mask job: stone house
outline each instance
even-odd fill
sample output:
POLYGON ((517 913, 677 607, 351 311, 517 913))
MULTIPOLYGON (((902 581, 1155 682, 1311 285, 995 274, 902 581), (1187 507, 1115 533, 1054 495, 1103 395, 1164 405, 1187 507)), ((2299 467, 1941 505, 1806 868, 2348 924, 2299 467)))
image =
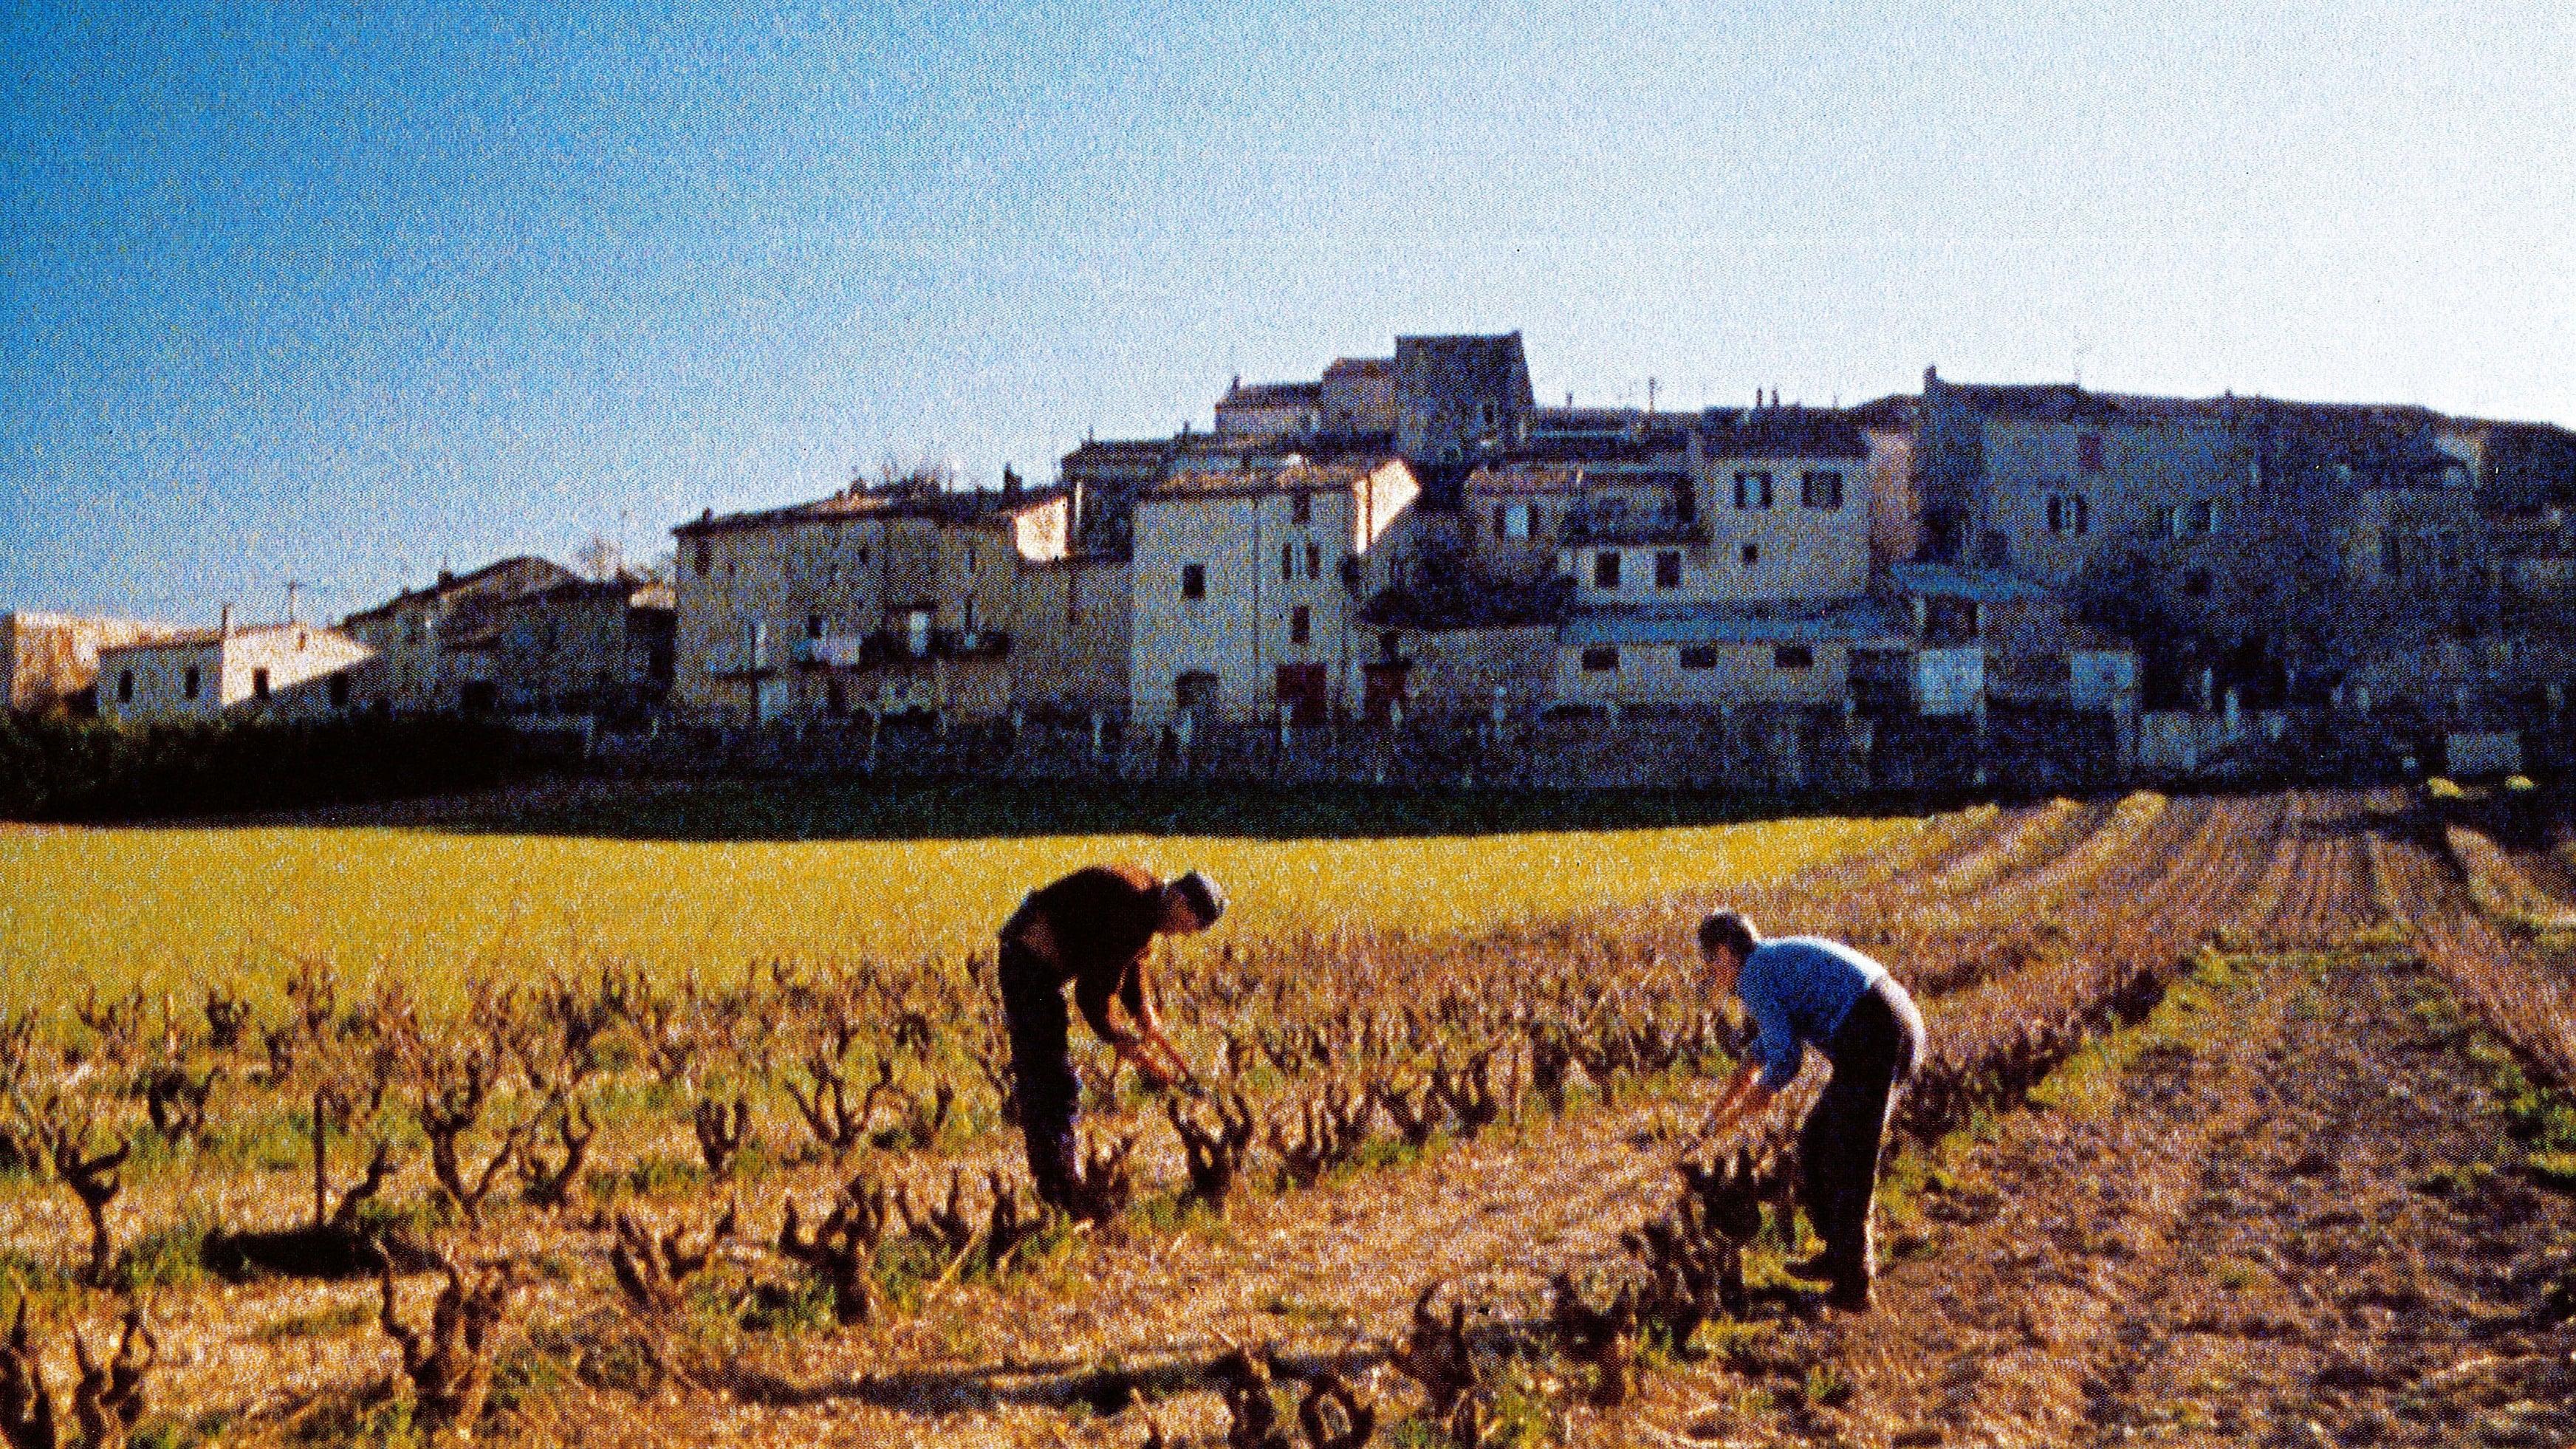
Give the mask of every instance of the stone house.
POLYGON ((374 657, 374 650, 344 632, 311 624, 283 623, 235 627, 228 620, 217 628, 184 631, 156 640, 108 647, 100 651, 98 696, 100 717, 122 725, 225 721, 309 721, 339 717, 357 708, 356 679, 374 657))
POLYGON ((623 576, 605 580, 573 579, 524 594, 498 607, 491 621, 484 673, 493 686, 490 706, 510 715, 587 716, 605 721, 633 722, 659 707, 673 677, 675 613, 671 586, 660 581, 623 576))
POLYGON ((1576 610, 1559 631, 1553 693, 1560 701, 1614 703, 1625 706, 1846 705, 1852 698, 1851 673, 1854 653, 1902 648, 1902 628, 1890 610, 1870 598, 1757 606, 1717 605, 1576 610))
POLYGON ((33 611, 13 611, 0 615, 0 708, 19 715, 90 711, 94 708, 100 649, 164 639, 186 632, 180 625, 33 611))
POLYGON ((2543 518, 2552 510, 2576 509, 2576 431, 2550 424, 2444 417, 2435 424, 2436 439, 2443 451, 2462 462, 2473 480, 2481 513, 2490 518, 2528 520, 2543 518))
POLYGON ((1223 438, 1250 437, 1265 438, 1310 435, 1323 430, 1323 386, 1321 382, 1282 382, 1245 385, 1238 375, 1215 407, 1215 432, 1223 438))
POLYGON ((2220 409, 2189 400, 2097 393, 2071 385, 1952 384, 1927 368, 1920 417, 1917 477, 1926 560, 2008 570, 2043 583, 2063 584, 2084 571, 2100 554, 2123 543, 2154 536, 2178 516, 2186 538, 2224 533, 2235 523, 2250 474, 2235 422, 2220 409))
POLYGON ((2083 621, 2141 643, 2150 709, 2235 691, 2248 707, 2322 697, 2338 677, 2443 658, 2442 639, 2464 640, 2495 628, 2495 570, 2481 568, 2485 530, 2466 444, 2445 445, 2445 420, 2423 408, 2286 402, 2249 396, 2188 399, 2093 393, 2067 385, 1999 387, 1950 383, 1927 370, 1913 472, 1924 515, 1923 559, 2000 570, 2067 592, 2083 621))
POLYGON ((1077 661, 1095 661, 1082 693, 1115 699, 1124 687, 1103 665, 1124 666, 1123 611, 1102 596, 1115 594, 1117 571, 1071 564, 1071 496, 1063 489, 1021 490, 955 491, 909 483, 852 489, 815 502, 729 515, 707 514, 679 528, 672 713, 683 721, 732 727, 915 715, 941 720, 1001 718, 1023 695, 1014 655, 1039 632, 1066 631, 1075 637, 1040 647, 1045 676, 1024 681, 1041 698, 1062 698, 1077 661))
POLYGON ((579 581, 573 571, 536 556, 505 558, 462 575, 442 571, 434 582, 342 619, 341 630, 371 651, 373 662, 358 683, 363 706, 399 714, 431 712, 484 712, 498 706, 498 689, 493 654, 498 611, 512 601, 539 590, 579 581))
POLYGON ((1585 473, 1581 466, 1569 462, 1517 461, 1480 465, 1464 480, 1460 539, 1490 581, 1527 585, 1558 576, 1565 523, 1585 494, 1585 473))
POLYGON ((1708 411, 1688 420, 1678 434, 1679 449, 1661 445, 1650 458, 1584 464, 1582 493, 1559 535, 1559 571, 1575 581, 1577 607, 1820 601, 1857 598, 1867 591, 1870 574, 1870 506, 1866 493, 1868 448, 1857 427, 1837 413, 1796 407, 1708 411))
POLYGON ((1847 410, 1846 414, 1860 429, 1869 455, 1866 470, 1871 512, 1870 534, 1873 566, 1879 569, 1916 559, 1924 551, 1925 533, 1916 489, 1917 443, 1921 410, 1918 399, 1898 393, 1847 410))
POLYGON ((1195 722, 1277 717, 1310 723, 1388 708, 1402 692, 1402 669, 1376 664, 1360 618, 1360 605, 1390 580, 1398 528, 1417 502, 1421 489, 1412 469, 1397 459, 1371 463, 1298 463, 1274 469, 1183 474, 1167 480, 1138 501, 1132 562, 1131 684, 1135 719, 1156 728, 1186 710, 1195 722))
POLYGON ((1396 453, 1415 464, 1472 462, 1495 454, 1519 432, 1521 415, 1536 405, 1520 332, 1502 334, 1397 337, 1393 367, 1396 453))
POLYGON ((1180 439, 1088 439, 1060 460, 1059 485, 1068 495, 1074 530, 1074 553, 1124 555, 1130 543, 1134 499, 1169 474, 1180 439))
POLYGON ((1391 442, 1397 427, 1398 408, 1395 380, 1395 361, 1391 358, 1345 358, 1329 363, 1320 377, 1319 398, 1323 413, 1322 432, 1350 436, 1383 436, 1391 442))

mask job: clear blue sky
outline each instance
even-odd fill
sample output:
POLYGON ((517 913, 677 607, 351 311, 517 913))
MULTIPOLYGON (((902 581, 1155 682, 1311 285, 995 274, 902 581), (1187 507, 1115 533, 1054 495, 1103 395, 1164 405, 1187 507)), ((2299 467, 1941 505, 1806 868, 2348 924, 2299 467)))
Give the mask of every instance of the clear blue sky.
POLYGON ((945 455, 988 480, 1007 462, 1040 479, 1074 440, 1202 423, 1228 377, 1309 377, 1337 353, 1384 353, 1397 332, 1523 328, 1541 396, 1640 401, 1652 375, 1667 406, 1747 401, 1758 386, 1821 403, 1914 388, 1927 361, 1974 380, 2083 380, 2105 388, 2378 400, 2576 422, 2576 5, 2401 3, 1461 7, 1400 12, 1284 5, 863 13, 725 5, 698 16, 374 4, 360 20, 306 22, 263 6, 0 9, 0 607, 84 607, 202 620, 225 598, 274 614, 286 578, 314 580, 334 617, 454 563, 526 549, 564 557, 595 531, 658 554, 668 526, 698 513, 817 496, 888 453, 945 455))

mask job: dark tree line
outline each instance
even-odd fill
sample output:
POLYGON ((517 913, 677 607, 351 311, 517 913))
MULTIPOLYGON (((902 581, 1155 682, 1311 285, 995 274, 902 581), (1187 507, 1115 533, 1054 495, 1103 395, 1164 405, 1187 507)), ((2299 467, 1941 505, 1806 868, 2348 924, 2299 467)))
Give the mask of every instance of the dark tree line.
POLYGON ((489 786, 565 763, 565 745, 531 739, 489 722, 425 716, 405 719, 360 718, 312 724, 222 724, 129 728, 82 720, 0 718, 0 819, 97 821, 283 809, 407 797, 489 786))

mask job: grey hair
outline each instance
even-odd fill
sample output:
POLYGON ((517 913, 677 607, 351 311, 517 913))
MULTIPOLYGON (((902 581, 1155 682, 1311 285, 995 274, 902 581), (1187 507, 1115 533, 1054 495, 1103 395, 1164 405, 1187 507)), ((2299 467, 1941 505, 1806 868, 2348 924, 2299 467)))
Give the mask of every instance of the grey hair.
POLYGON ((1719 910, 1708 915, 1701 924, 1698 933, 1698 944, 1705 955, 1723 946, 1738 957, 1748 956, 1759 944, 1762 938, 1757 928, 1744 915, 1732 910, 1719 910))

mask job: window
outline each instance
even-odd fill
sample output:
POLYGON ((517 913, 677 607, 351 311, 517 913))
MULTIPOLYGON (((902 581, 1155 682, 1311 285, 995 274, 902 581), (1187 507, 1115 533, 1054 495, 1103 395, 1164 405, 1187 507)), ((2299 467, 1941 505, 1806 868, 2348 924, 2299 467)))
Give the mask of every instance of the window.
POLYGON ((1740 563, 1746 567, 1758 566, 1760 559, 1760 544, 1747 542, 1741 545, 1739 552, 1740 563))
POLYGON ((2380 564, 2383 573, 2392 578, 2403 576, 2403 557, 2401 541, 2396 534, 2383 534, 2380 543, 2380 564))
POLYGON ((1292 609, 1290 619, 1290 638, 1292 643, 1303 645, 1310 642, 1311 634, 1311 612, 1308 606, 1300 605, 1292 609))
POLYGON ((824 634, 824 622, 820 613, 809 613, 806 617, 805 623, 806 637, 810 640, 820 640, 824 634))
POLYGON ((1768 472, 1737 472, 1734 478, 1734 507, 1739 510, 1770 510, 1774 504, 1773 475, 1768 472))
POLYGON ((2079 536, 2089 534, 2089 501, 2084 495, 2074 495, 2070 498, 2071 512, 2071 532, 2079 536))
POLYGON ((1282 543, 1280 553, 1280 575, 1283 581, 1295 579, 1295 552, 1294 545, 1290 543, 1282 543))
POLYGON ((1811 647, 1804 644, 1776 645, 1773 656, 1774 668, 1782 670, 1805 670, 1813 667, 1814 661, 1811 647))
POLYGON ((1497 425, 1497 414, 1495 406, 1490 400, 1479 403, 1478 413, 1480 425, 1489 430, 1497 425))
POLYGON ((2166 505, 2159 510, 2158 533, 2165 538, 2178 538, 2183 536, 2183 519, 2181 507, 2173 505, 2166 505))
POLYGON ((2189 597, 2204 598, 2210 596, 2213 590, 2213 580, 2211 572, 2203 567, 2187 570, 2183 577, 2183 592, 2189 597))
POLYGON ((1320 579, 1322 571, 1322 551, 1319 543, 1309 542, 1305 548, 1306 575, 1309 580, 1320 579))
POLYGON ((252 693, 255 701, 267 702, 271 698, 270 673, 265 667, 252 670, 252 693))
POLYGON ((1533 507, 1526 503, 1513 503, 1498 510, 1498 532, 1500 537, 1510 540, 1519 541, 1530 539, 1533 532, 1533 507))
POLYGON ((1605 550, 1596 554, 1594 565, 1594 581, 1597 588, 1608 590, 1617 590, 1621 583, 1621 555, 1616 551, 1605 550))
POLYGON ((191 665, 185 672, 183 678, 183 694, 186 699, 193 701, 199 697, 202 683, 200 668, 191 665))
POLYGON ((710 573, 712 560, 711 546, 708 541, 701 539, 696 542, 694 549, 694 566, 697 576, 704 578, 710 573))
POLYGON ((118 683, 118 697, 120 702, 129 703, 134 699, 135 687, 134 674, 130 668, 120 672, 118 683))
POLYGON ((1682 555, 1677 551, 1662 551, 1656 555, 1655 576, 1656 587, 1660 589, 1673 589, 1680 587, 1682 571, 1682 555))
POLYGON ((1310 493, 1300 492, 1292 495, 1292 522, 1298 525, 1311 524, 1313 499, 1310 493))
POLYGON ((1843 505, 1843 475, 1838 471, 1806 471, 1801 478, 1801 491, 1802 505, 1810 509, 1837 510, 1843 505))
POLYGON ((2089 532, 2089 502, 2083 495, 2052 495, 2047 498, 2048 527, 2054 533, 2083 535, 2089 532))
POLYGON ((2200 500, 2193 505, 2190 512, 2191 531, 2196 535, 2205 536, 2213 534, 2218 531, 2221 513, 2220 504, 2213 500, 2200 500))
POLYGON ((328 694, 331 706, 339 711, 349 709, 351 698, 351 687, 349 677, 344 674, 335 674, 329 679, 328 694))
POLYGON ((1193 600, 1204 599, 1206 591, 1205 566, 1195 563, 1183 565, 1181 573, 1181 589, 1183 598, 1193 600))
POLYGON ((2079 434, 2078 443, 2079 469, 2085 472, 2100 472, 2105 470, 2104 437, 2098 433, 2079 434))
POLYGON ((1582 669, 1588 673, 1618 672, 1620 666, 1619 650, 1615 647, 1596 647, 1584 649, 1581 658, 1582 669))
POLYGON ((1492 512, 1493 537, 1497 540, 1502 540, 1508 537, 1507 526, 1507 515, 1509 510, 1506 505, 1496 505, 1492 512))
POLYGON ((1710 645, 1683 646, 1678 653, 1678 666, 1685 670, 1710 670, 1717 666, 1717 647, 1710 645))

